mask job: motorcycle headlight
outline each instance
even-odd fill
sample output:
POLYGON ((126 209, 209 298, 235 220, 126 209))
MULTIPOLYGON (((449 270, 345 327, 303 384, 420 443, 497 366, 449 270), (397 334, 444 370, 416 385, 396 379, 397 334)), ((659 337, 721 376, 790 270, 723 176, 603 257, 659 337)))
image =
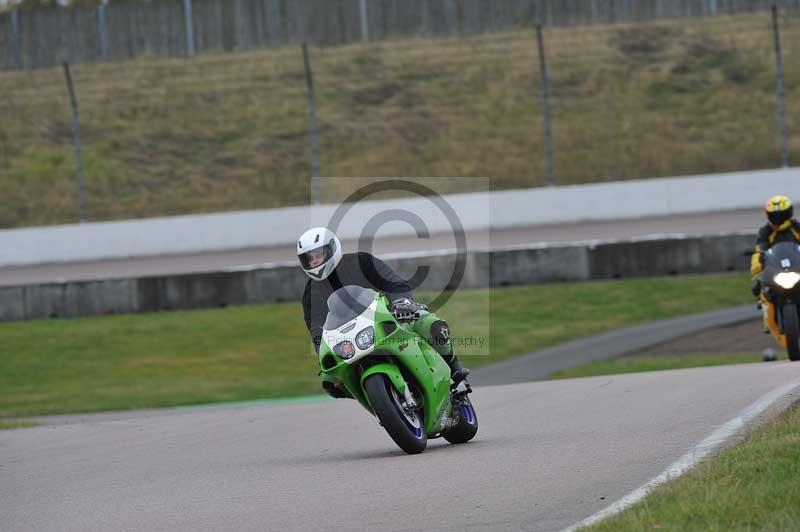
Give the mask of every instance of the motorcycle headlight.
POLYGON ((347 341, 343 341, 336 345, 333 349, 336 354, 343 359, 349 359, 353 357, 355 353, 355 347, 351 342, 347 341))
POLYGON ((794 287, 800 280, 800 274, 793 272, 782 272, 775 275, 774 282, 780 286, 785 289, 790 289, 794 287))
POLYGON ((359 349, 363 350, 369 348, 373 344, 374 340, 374 330, 372 326, 370 326, 360 331, 356 336, 355 340, 357 345, 359 349))

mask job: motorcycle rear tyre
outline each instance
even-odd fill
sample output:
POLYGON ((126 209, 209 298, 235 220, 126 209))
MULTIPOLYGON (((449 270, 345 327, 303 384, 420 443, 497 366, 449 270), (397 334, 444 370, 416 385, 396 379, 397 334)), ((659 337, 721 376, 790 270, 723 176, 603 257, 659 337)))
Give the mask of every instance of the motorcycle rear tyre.
POLYGON ((478 428, 478 422, 476 414, 470 401, 467 398, 464 403, 459 408, 461 409, 460 416, 460 420, 458 424, 450 429, 442 432, 443 438, 453 444, 458 444, 465 443, 473 439, 477 432, 478 428))

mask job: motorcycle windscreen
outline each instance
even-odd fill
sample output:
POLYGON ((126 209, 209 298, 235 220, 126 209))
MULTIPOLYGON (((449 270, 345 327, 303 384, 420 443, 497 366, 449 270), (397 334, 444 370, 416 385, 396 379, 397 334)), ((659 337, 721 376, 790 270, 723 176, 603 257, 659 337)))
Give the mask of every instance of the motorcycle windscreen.
POLYGON ((324 330, 334 330, 353 320, 364 312, 374 300, 377 293, 373 290, 353 285, 349 285, 338 289, 329 296, 327 303, 329 311, 324 326, 324 330))
POLYGON ((773 267, 779 270, 787 269, 800 270, 800 247, 798 244, 789 242, 781 242, 770 247, 764 255, 766 265, 773 267))

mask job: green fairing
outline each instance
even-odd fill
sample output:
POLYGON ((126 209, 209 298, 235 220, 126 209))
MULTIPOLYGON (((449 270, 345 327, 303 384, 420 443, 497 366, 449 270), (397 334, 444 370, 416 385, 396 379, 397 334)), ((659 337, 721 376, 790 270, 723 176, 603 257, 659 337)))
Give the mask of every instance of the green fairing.
POLYGON ((362 373, 360 379, 362 390, 364 381, 370 376, 377 373, 382 373, 387 375, 391 379, 392 383, 399 393, 403 394, 407 386, 399 368, 393 364, 385 363, 383 364, 377 364, 368 368, 367 370, 362 373))
POLYGON ((438 353, 419 335, 415 332, 410 324, 397 322, 388 310, 386 297, 379 293, 376 297, 378 301, 374 319, 375 347, 374 351, 361 360, 365 361, 372 357, 384 357, 379 363, 371 365, 360 375, 360 363, 350 365, 334 353, 333 348, 323 340, 319 354, 323 378, 340 380, 356 401, 357 399, 370 413, 374 413, 362 385, 368 376, 378 373, 382 373, 388 376, 399 394, 403 395, 407 381, 412 381, 424 398, 423 410, 425 431, 429 437, 438 434, 442 428, 442 423, 450 414, 450 369, 438 353), (396 327, 389 335, 385 334, 385 324, 392 324, 396 327))

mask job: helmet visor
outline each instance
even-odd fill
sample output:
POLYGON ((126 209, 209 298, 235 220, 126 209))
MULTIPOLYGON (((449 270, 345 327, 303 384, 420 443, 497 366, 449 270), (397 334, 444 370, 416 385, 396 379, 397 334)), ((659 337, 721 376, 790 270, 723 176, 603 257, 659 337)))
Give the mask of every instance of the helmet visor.
POLYGON ((776 226, 780 226, 781 225, 788 220, 792 218, 793 214, 793 207, 788 208, 790 209, 780 210, 781 211, 768 212, 767 216, 770 223, 776 226))
POLYGON ((334 244, 332 240, 330 243, 320 247, 299 255, 299 259, 303 268, 307 270, 315 269, 324 264, 334 255, 334 244))

